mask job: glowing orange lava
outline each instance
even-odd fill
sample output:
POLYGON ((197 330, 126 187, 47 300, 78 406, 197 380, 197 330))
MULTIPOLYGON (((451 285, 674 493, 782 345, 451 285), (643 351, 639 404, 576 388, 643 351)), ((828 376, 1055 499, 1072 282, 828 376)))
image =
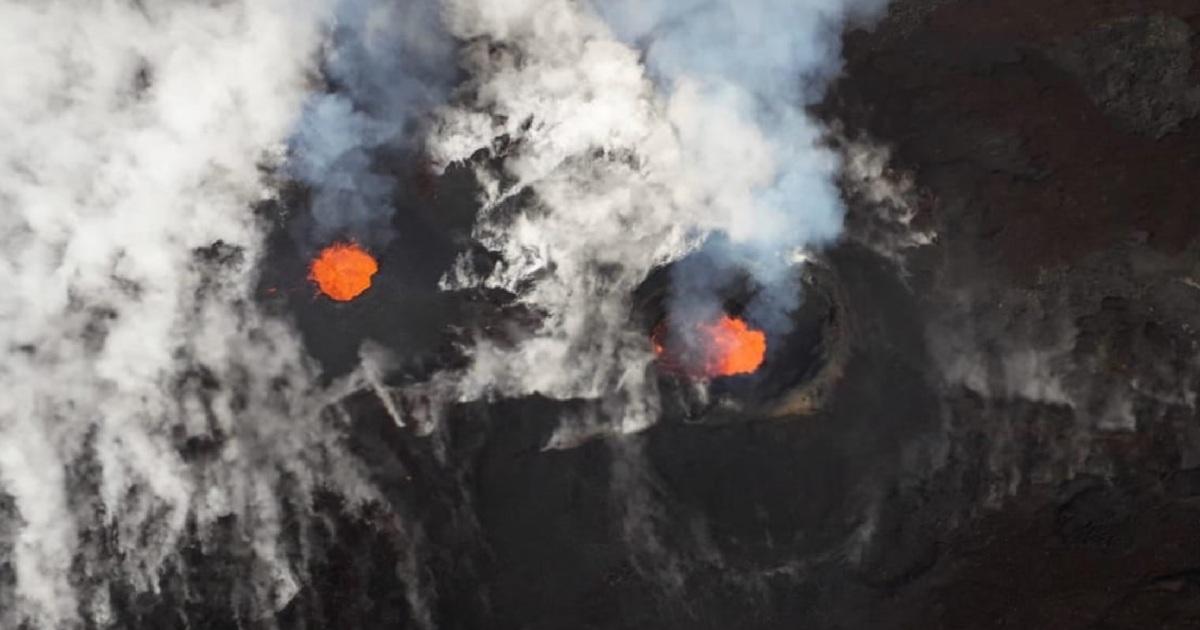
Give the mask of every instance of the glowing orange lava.
POLYGON ((705 363, 706 372, 711 375, 723 376, 754 373, 762 363, 766 349, 766 338, 762 331, 752 329, 742 320, 725 315, 715 323, 701 326, 702 330, 706 333, 708 342, 705 363))
POLYGON ((711 323, 696 325, 694 338, 685 344, 695 348, 685 348, 680 352, 667 351, 664 328, 657 329, 652 338, 653 349, 668 369, 675 370, 680 369, 698 376, 709 377, 729 376, 754 373, 761 365, 766 354, 766 337, 764 332, 752 328, 742 319, 725 315, 711 323))
POLYGON ((360 295, 371 286, 371 279, 378 269, 377 263, 371 255, 355 243, 336 243, 325 248, 310 266, 309 279, 315 283, 323 294, 336 301, 349 301, 360 295))

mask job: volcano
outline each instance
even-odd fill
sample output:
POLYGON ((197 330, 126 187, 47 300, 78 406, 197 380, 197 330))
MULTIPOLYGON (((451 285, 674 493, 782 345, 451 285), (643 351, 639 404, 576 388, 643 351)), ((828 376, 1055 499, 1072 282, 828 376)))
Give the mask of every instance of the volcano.
POLYGON ((876 22, 857 13, 875 2, 371 0, 325 3, 223 1, 202 3, 12 3, 4 21, 18 57, 0 86, 13 139, 0 144, 0 257, 7 279, 0 315, 0 628, 26 630, 200 629, 359 630, 976 630, 1196 630, 1200 621, 1200 177, 1200 7, 1195 0, 893 0, 876 22), (725 92, 721 81, 668 93, 684 79, 653 61, 721 65, 774 82, 752 95, 725 92), (821 237, 798 250, 734 232, 809 234, 771 220, 813 209, 818 191, 840 198, 821 237), (777 181, 763 166, 783 163, 812 188, 774 196, 781 216, 746 211, 758 190, 777 181), (755 56, 808 57, 840 46, 845 62, 802 73, 755 56), (608 34, 668 7, 678 17, 626 46, 608 34), (763 34, 805 32, 790 8, 815 14, 821 36, 797 50, 763 34), (809 136, 752 124, 757 116, 812 122, 809 136), (749 139, 779 140, 796 151, 760 153, 749 139), (783 304, 759 299, 778 286, 800 289, 783 304), (724 229, 728 256, 701 260, 724 229), (805 161, 809 144, 829 148, 828 160, 805 161), (715 37, 727 23, 746 29, 739 37, 715 37), (590 14, 625 8, 622 21, 590 14))
POLYGON ((670 314, 680 264, 687 264, 687 259, 655 270, 636 291, 633 320, 645 328, 655 359, 655 370, 664 405, 664 418, 670 422, 717 424, 803 416, 817 410, 840 377, 853 340, 847 325, 855 309, 832 260, 820 258, 813 264, 793 269, 805 298, 785 324, 772 331, 758 327, 743 313, 759 289, 745 274, 732 276, 719 293, 724 312, 710 319, 680 323, 670 314))

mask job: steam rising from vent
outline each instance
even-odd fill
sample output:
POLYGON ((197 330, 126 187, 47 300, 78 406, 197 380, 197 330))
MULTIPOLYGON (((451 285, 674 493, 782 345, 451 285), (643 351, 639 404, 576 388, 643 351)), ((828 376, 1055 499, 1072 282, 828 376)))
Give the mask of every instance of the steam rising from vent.
POLYGON ((838 166, 834 153, 818 145, 825 130, 802 109, 820 98, 825 84, 840 67, 840 28, 850 8, 864 10, 882 4, 839 0, 752 0, 717 2, 707 0, 591 0, 622 41, 641 47, 650 73, 668 100, 687 109, 671 117, 681 148, 696 174, 718 182, 717 192, 741 197, 710 208, 719 213, 718 238, 710 240, 699 254, 699 264, 675 266, 674 314, 679 320, 707 321, 718 308, 725 276, 744 270, 763 288, 746 307, 749 318, 773 332, 784 333, 790 325, 789 314, 798 306, 800 286, 794 267, 794 252, 828 242, 840 233, 843 210, 835 182, 838 166), (732 138, 734 124, 755 133, 752 152, 732 138))
POLYGON ((108 627, 114 622, 110 579, 136 592, 153 591, 191 523, 203 539, 210 523, 235 515, 250 567, 236 588, 250 618, 268 614, 295 594, 302 568, 290 563, 280 546, 282 479, 288 478, 288 499, 302 507, 315 484, 360 492, 349 462, 317 415, 324 402, 292 331, 258 314, 250 297, 262 232, 250 207, 266 195, 258 166, 276 164, 305 98, 307 67, 319 43, 322 12, 312 2, 289 0, 216 3, 6 3, 0 7, 0 51, 7 64, 0 82, 0 267, 7 288, 0 295, 0 527, 0 563, 13 570, 16 583, 0 582, 0 627, 63 628, 108 627))
MULTIPOLYGON (((316 486, 342 492, 351 507, 374 496, 340 448, 340 431, 321 420, 334 394, 319 387, 293 330, 257 311, 251 292, 264 234, 250 207, 272 194, 259 173, 284 173, 312 192, 310 213, 296 224, 305 249, 349 239, 375 250, 389 238, 394 158, 423 147, 441 167, 486 153, 474 163, 484 193, 474 238, 496 256, 486 270, 466 255, 443 278, 444 289, 504 289, 538 321, 512 341, 476 340, 468 367, 419 385, 428 399, 527 395, 591 399, 620 432, 644 429, 659 413, 651 340, 631 322, 632 295, 652 269, 683 259, 668 315, 678 325, 718 321, 722 283, 748 274, 757 288, 735 332, 758 361, 769 333, 786 328, 797 299, 795 252, 836 238, 842 213, 832 180, 838 161, 818 144, 822 131, 802 110, 837 68, 837 34, 848 5, 832 0, 651 1, 509 0, 231 0, 213 3, 69 3, 51 1, 0 5, 0 50, 8 64, 0 80, 0 266, 8 285, 0 304, 0 563, 13 566, 15 587, 0 579, 0 627, 101 627, 115 622, 108 580, 152 592, 191 526, 202 539, 217 520, 237 522, 251 568, 239 589, 239 619, 266 619, 294 597, 304 569, 282 543, 283 501, 303 512, 316 486), (466 78, 450 99, 455 69, 466 78)), ((368 285, 375 266, 364 262, 346 296, 368 285)), ((408 597, 420 623, 432 624, 415 585, 408 597)), ((732 372, 751 369, 740 357, 732 372)))
POLYGON ((799 299, 795 265, 797 250, 821 245, 838 235, 842 211, 833 179, 838 166, 834 154, 820 146, 821 128, 802 111, 837 70, 840 26, 851 8, 847 2, 762 0, 715 2, 520 0, 447 0, 447 20, 452 34, 468 42, 462 61, 470 77, 455 105, 443 109, 429 151, 442 163, 465 160, 483 148, 499 160, 476 166, 485 191, 476 238, 499 256, 499 263, 481 274, 465 257, 443 282, 447 288, 502 287, 544 318, 528 336, 513 346, 480 340, 472 350, 473 364, 461 380, 461 396, 541 394, 561 398, 602 398, 623 431, 636 430, 653 422, 658 408, 646 365, 653 355, 643 331, 630 330, 630 294, 651 269, 691 254, 718 273, 690 276, 675 289, 670 318, 684 325, 712 321, 719 310, 720 278, 748 272, 761 289, 745 312, 753 325, 783 331, 799 299))
POLYGON ((304 245, 324 244, 335 238, 351 238, 368 245, 381 246, 391 237, 392 196, 395 183, 383 164, 390 153, 411 149, 420 117, 445 99, 454 70, 454 44, 441 28, 437 0, 409 0, 385 3, 378 0, 332 0, 333 16, 322 65, 326 90, 309 98, 291 144, 290 174, 314 188, 310 220, 302 223, 304 245))

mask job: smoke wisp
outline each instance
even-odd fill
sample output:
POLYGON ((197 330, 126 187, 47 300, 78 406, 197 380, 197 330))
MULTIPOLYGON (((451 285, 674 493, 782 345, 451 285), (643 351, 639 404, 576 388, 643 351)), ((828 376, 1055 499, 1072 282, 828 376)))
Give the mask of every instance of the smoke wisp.
POLYGON ((188 531, 234 516, 255 561, 243 587, 246 617, 270 615, 296 594, 304 570, 280 543, 284 499, 303 507, 316 486, 336 489, 354 502, 373 497, 322 412, 336 395, 321 388, 293 330, 257 311, 252 294, 266 229, 250 208, 273 193, 262 173, 280 171, 311 189, 311 211, 297 225, 304 248, 347 237, 378 247, 388 240, 395 182, 388 160, 423 147, 436 165, 473 161, 483 192, 474 238, 495 257, 485 272, 467 255, 443 277, 445 289, 502 289, 537 319, 507 341, 480 337, 469 350, 470 367, 420 385, 431 397, 468 399, 535 394, 595 401, 597 413, 622 433, 643 429, 658 417, 648 334, 631 321, 632 295, 653 269, 692 256, 687 281, 677 281, 672 317, 701 318, 718 308, 723 282, 748 273, 761 289, 746 313, 758 326, 782 330, 799 300, 794 254, 837 237, 843 213, 834 183, 839 160, 821 145, 822 128, 803 112, 838 66, 838 29, 852 7, 841 1, 660 2, 549 0, 234 0, 218 3, 0 3, 0 46, 10 67, 0 78, 0 265, 9 285, 0 298, 0 491, 0 550, 16 572, 12 590, 0 584, 0 627, 71 628, 115 623, 109 581, 152 592, 188 531))

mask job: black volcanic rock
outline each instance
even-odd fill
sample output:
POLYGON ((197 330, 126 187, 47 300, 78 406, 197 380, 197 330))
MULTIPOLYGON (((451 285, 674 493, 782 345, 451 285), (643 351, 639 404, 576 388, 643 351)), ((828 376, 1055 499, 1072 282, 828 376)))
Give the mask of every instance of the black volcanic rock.
POLYGON ((1077 77, 1094 103, 1129 128, 1157 139, 1179 128, 1179 124, 1200 114, 1200 87, 1194 79, 1192 68, 1196 54, 1191 45, 1194 34, 1187 22, 1177 17, 1156 13, 1149 15, 1135 15, 1097 26, 1058 45, 1051 54, 1061 65, 1077 77))
MULTIPOLYGON (((822 255, 846 307, 835 311, 846 351, 813 407, 774 418, 752 411, 718 423, 698 423, 669 407, 661 422, 637 436, 598 438, 564 450, 546 448, 564 414, 587 415, 590 403, 539 398, 457 405, 429 436, 397 426, 373 394, 364 391, 344 402, 353 427, 351 446, 382 490, 387 504, 351 514, 332 496, 286 516, 298 539, 289 552, 310 574, 271 619, 243 620, 231 581, 245 568, 238 523, 225 523, 219 546, 194 541, 151 598, 113 594, 117 616, 129 627, 425 628, 506 630, 1035 629, 1200 628, 1200 423, 1196 410, 1200 321, 1200 177, 1200 91, 1194 42, 1200 7, 1194 0, 896 0, 881 24, 845 34, 846 69, 816 112, 836 131, 835 147, 870 141, 891 149, 888 176, 906 176, 912 187, 906 221, 887 221, 877 205, 849 190, 849 238, 822 255), (895 250, 884 246, 899 230, 926 230, 934 236, 895 250)), ((504 312, 506 295, 442 295, 435 287, 440 272, 467 244, 472 189, 461 171, 436 180, 417 168, 399 243, 383 251, 379 294, 344 306, 314 300, 303 279, 307 254, 281 225, 263 283, 268 307, 294 314, 311 352, 333 376, 350 369, 364 339, 418 357, 389 375, 396 383, 417 381, 448 359, 443 324, 486 321, 504 312)), ((217 246, 196 254, 206 265, 232 258, 217 246)), ((11 570, 0 565, 0 598, 6 596, 11 570)), ((199 458, 208 444, 183 445, 199 458)))

